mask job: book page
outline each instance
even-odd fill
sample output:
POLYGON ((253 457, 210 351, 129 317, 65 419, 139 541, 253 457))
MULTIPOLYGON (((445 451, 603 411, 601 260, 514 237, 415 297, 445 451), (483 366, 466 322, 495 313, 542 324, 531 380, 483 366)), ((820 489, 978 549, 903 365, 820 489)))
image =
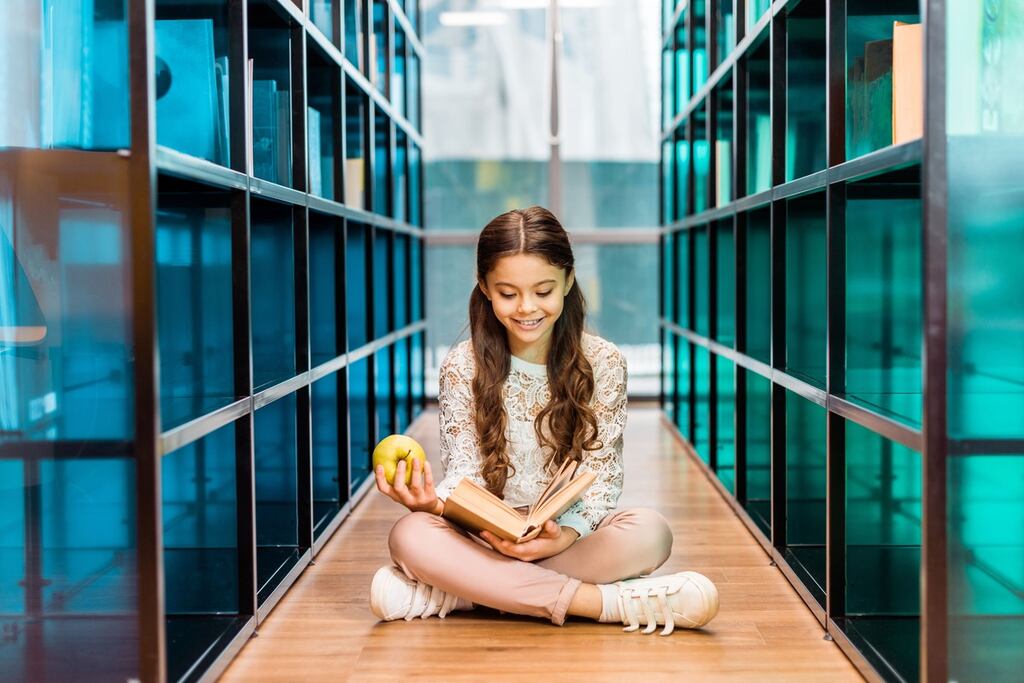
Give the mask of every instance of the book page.
POLYGON ((563 463, 534 503, 530 506, 525 518, 529 518, 535 510, 559 491, 572 479, 579 465, 579 461, 573 460, 568 460, 563 463))

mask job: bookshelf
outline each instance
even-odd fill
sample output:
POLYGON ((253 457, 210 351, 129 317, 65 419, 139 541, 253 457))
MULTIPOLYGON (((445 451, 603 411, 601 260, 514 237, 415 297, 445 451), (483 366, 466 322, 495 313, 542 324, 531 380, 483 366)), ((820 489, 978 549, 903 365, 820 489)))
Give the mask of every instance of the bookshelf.
POLYGON ((18 680, 214 681, 371 487, 370 452, 378 438, 407 429, 424 408, 423 217, 419 13, 416 0, 78 0, 1 9, 0 34, 38 24, 39 45, 24 46, 29 62, 0 46, 0 74, 15 74, 8 90, 22 98, 0 100, 0 218, 0 480, 6 483, 0 501, 0 669, 18 680))
POLYGON ((830 0, 667 0, 663 3, 661 323, 663 374, 661 401, 666 420, 691 447, 696 460, 832 638, 867 678, 897 681, 1014 680, 1024 663, 1019 645, 1024 635, 1024 489, 1024 341, 1024 312, 1014 269, 1024 242, 1024 189, 1014 160, 1024 157, 1024 109, 1017 94, 1024 85, 1024 11, 1014 2, 830 0), (916 135, 906 108, 915 86, 927 85, 916 135))

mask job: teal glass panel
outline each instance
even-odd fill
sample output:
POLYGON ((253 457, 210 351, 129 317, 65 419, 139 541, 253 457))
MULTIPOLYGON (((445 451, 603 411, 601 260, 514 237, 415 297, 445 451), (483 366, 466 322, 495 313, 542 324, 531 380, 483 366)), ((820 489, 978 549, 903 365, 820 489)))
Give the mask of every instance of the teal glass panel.
POLYGON ((408 155, 408 137, 400 131, 396 135, 395 152, 393 170, 392 200, 394 209, 393 217, 397 220, 403 222, 407 221, 408 215, 408 175, 407 171, 408 155))
POLYGON ((716 380, 716 428, 715 441, 716 463, 715 472, 723 485, 730 493, 735 493, 735 413, 736 405, 735 382, 735 365, 725 357, 715 356, 714 360, 716 380))
POLYGON ((296 395, 290 394, 254 412, 255 511, 256 515, 257 564, 258 599, 261 603, 269 596, 298 559, 298 537, 296 395))
POLYGON ((675 75, 674 71, 675 65, 675 54, 673 49, 669 48, 662 51, 662 128, 668 128, 674 117, 676 112, 675 99, 675 75))
POLYGON ((787 201, 786 250, 786 344, 785 366, 786 372, 823 388, 826 380, 825 370, 827 333, 826 222, 824 193, 787 201))
POLYGON ((413 235, 409 239, 410 249, 409 268, 410 290, 410 322, 419 322, 423 317, 423 263, 422 238, 413 235))
POLYGON ((345 122, 346 153, 344 172, 344 203, 352 208, 363 209, 367 207, 367 177, 369 166, 367 158, 368 101, 366 95, 352 82, 346 79, 345 122))
POLYGON ((676 343, 676 335, 662 328, 661 335, 662 369, 661 398, 661 406, 669 420, 674 420, 676 413, 675 386, 676 367, 675 363, 676 355, 675 349, 676 343))
POLYGON ((825 409, 793 393, 786 391, 786 523, 787 557, 817 600, 824 604, 826 517, 826 413, 825 409))
POLYGON ((746 473, 747 497, 745 508, 759 528, 766 536, 770 536, 771 524, 771 382, 760 375, 745 369, 742 373, 746 391, 745 435, 746 457, 746 473))
POLYGON ((750 211, 746 218, 746 281, 745 285, 746 297, 746 354, 764 363, 770 363, 771 337, 771 292, 772 288, 771 235, 771 215, 769 207, 750 211))
POLYGON ((390 231, 376 228, 373 232, 373 286, 372 290, 373 300, 373 323, 374 339, 380 339, 393 330, 392 318, 390 310, 392 301, 392 280, 391 263, 392 237, 390 231))
MULTIPOLYGON (((3 588, 0 592, 0 614, 9 615, 24 614, 26 602, 25 590, 19 590, 19 582, 25 578, 26 549, 25 544, 25 498, 32 493, 26 489, 32 484, 24 479, 25 466, 23 462, 13 459, 0 461, 0 584, 3 588)), ((31 557, 37 557, 38 549, 33 549, 31 557)))
POLYGON ((338 139, 335 129, 335 123, 340 107, 336 67, 324 56, 315 42, 307 40, 307 137, 308 191, 312 194, 331 200, 335 199, 335 175, 334 170, 338 139))
POLYGON ((714 286, 717 297, 716 306, 716 329, 715 338, 724 345, 732 347, 735 343, 736 335, 736 290, 735 243, 732 218, 714 223, 711 227, 716 241, 716 280, 714 286))
POLYGON ((772 0, 739 0, 746 3, 745 10, 746 24, 748 31, 758 22, 771 7, 772 0))
POLYGON ((1024 633, 1024 482, 1024 454, 982 455, 951 458, 948 462, 948 545, 949 665, 950 679, 1009 682, 1017 679, 1024 663, 1024 652, 1020 647, 1024 633))
POLYGON ((407 46, 404 31, 396 25, 394 32, 395 45, 394 64, 390 76, 391 80, 390 89, 391 102, 393 111, 402 117, 406 117, 406 66, 407 62, 406 55, 407 46))
POLYGON ((154 30, 154 51, 157 140, 158 144, 225 166, 230 166, 230 108, 228 2, 213 2, 157 0, 154 30))
POLYGON ((681 337, 676 337, 674 375, 676 392, 675 413, 675 423, 681 434, 688 439, 694 438, 690 433, 690 418, 692 406, 692 394, 690 385, 692 374, 690 354, 690 344, 681 337))
POLYGON ((675 248, 676 263, 675 268, 675 294, 677 307, 675 321, 682 328, 689 329, 691 324, 690 319, 690 303, 689 299, 690 289, 690 233, 686 231, 676 233, 675 248))
POLYGON ((674 220, 680 220, 689 214, 689 202, 690 156, 690 145, 686 138, 687 126, 684 126, 677 134, 675 141, 675 156, 673 162, 676 188, 674 220))
POLYGON ((709 208, 709 175, 711 171, 710 145, 706 133, 706 110, 705 106, 700 106, 694 114, 691 124, 694 132, 693 153, 693 208, 692 213, 699 213, 709 208))
POLYGON ((694 279, 692 285, 694 289, 694 306, 695 330, 699 335, 710 336, 710 293, 712 285, 710 278, 709 225, 696 227, 691 229, 694 249, 694 279))
POLYGON ((375 419, 370 402, 372 394, 369 358, 363 358, 348 366, 348 396, 349 422, 351 431, 350 442, 350 492, 355 492, 371 472, 371 455, 375 442, 375 419))
POLYGON ((707 81, 710 68, 708 50, 709 44, 706 27, 706 6, 707 0, 695 0, 691 3, 690 20, 693 26, 694 40, 692 57, 693 63, 693 74, 691 84, 691 93, 695 93, 700 90, 707 81))
POLYGON ((733 130, 734 122, 733 101, 734 97, 733 80, 729 77, 723 81, 721 85, 714 90, 715 104, 717 108, 715 122, 715 167, 714 172, 715 206, 723 206, 729 203, 735 196, 734 192, 733 151, 733 130))
POLYGON ((343 383, 344 373, 334 373, 311 384, 312 469, 313 513, 314 535, 318 536, 338 513, 344 501, 341 496, 344 487, 340 484, 342 474, 338 464, 347 462, 346 420, 339 399, 343 383))
POLYGON ((662 144, 662 156, 661 160, 662 166, 662 224, 669 224, 675 220, 675 199, 676 183, 674 175, 674 143, 670 141, 662 144))
POLYGON ((895 0, 883 4, 865 0, 858 0, 847 3, 846 32, 846 156, 851 159, 891 145, 893 141, 893 51, 894 21, 920 23, 919 0, 895 0))
POLYGON ((344 54, 346 59, 361 72, 365 73, 367 69, 364 46, 365 18, 363 13, 364 9, 364 0, 344 0, 344 54))
POLYGON ((346 301, 346 324, 349 351, 355 350, 367 344, 370 340, 370 331, 368 293, 371 289, 369 280, 371 251, 371 238, 370 227, 348 221, 346 229, 345 293, 346 301))
POLYGON ((253 200, 251 204, 250 249, 250 289, 251 295, 253 388, 257 390, 291 378, 296 372, 294 253, 292 226, 292 211, 290 207, 268 202, 253 200))
POLYGON ((394 329, 400 329, 409 324, 409 291, 408 287, 410 275, 409 264, 409 247, 410 237, 404 234, 397 233, 393 234, 392 256, 392 266, 394 291, 392 303, 394 314, 394 329))
POLYGON ((231 196, 227 193, 161 176, 158 180, 158 206, 156 214, 156 288, 160 373, 161 428, 165 431, 232 402, 235 398, 234 385, 232 313, 231 196))
POLYGON ((770 42, 763 38, 760 45, 752 50, 746 63, 747 69, 747 107, 745 124, 747 137, 746 165, 746 195, 754 194, 768 190, 772 186, 771 169, 772 151, 770 105, 770 42))
POLYGON ((126 0, 36 0, 4 3, 0 25, 0 72, 3 76, 3 94, 0 98, 0 148, 58 148, 110 150, 130 147, 129 61, 126 0))
POLYGON ((315 367, 344 353, 344 303, 341 299, 344 283, 344 233, 339 219, 318 214, 311 211, 309 215, 309 325, 311 364, 315 367))
POLYGON ((133 346, 131 324, 128 165, 114 153, 8 151, 0 153, 0 397, 0 442, 45 441, 63 442, 98 439, 131 440, 134 430, 133 346))
POLYGON ((411 388, 413 415, 413 420, 423 410, 425 399, 425 360, 424 355, 425 335, 421 331, 411 336, 410 364, 411 368, 411 388))
POLYGON ((407 115, 407 119, 417 131, 422 131, 421 112, 420 101, 421 103, 421 89, 420 85, 421 63, 420 59, 414 51, 410 50, 408 71, 407 78, 407 92, 406 97, 407 115))
POLYGON ((333 0, 309 0, 310 16, 314 24, 324 35, 330 41, 334 41, 333 18, 333 0))
POLYGON ((1024 298, 1020 293, 1020 257, 1024 244, 1024 190, 1020 177, 1020 161, 1024 156, 1024 100, 1020 97, 1024 72, 1024 11, 1019 2, 1000 1, 980 3, 951 0, 947 5, 947 118, 949 321, 949 435, 958 438, 1024 438, 1024 298))
POLYGON ((889 182, 883 176, 875 182, 849 185, 847 193, 846 214, 846 393, 850 399, 915 426, 920 426, 922 399, 921 349, 922 341, 922 270, 921 205, 916 167, 889 182))
POLYGON ((410 140, 409 147, 409 173, 408 186, 409 190, 408 199, 408 221, 412 226, 423 227, 422 202, 423 198, 422 181, 423 176, 422 169, 422 158, 419 147, 410 140))
POLYGON ((787 181, 802 177, 826 167, 826 41, 825 2, 801 2, 789 13, 787 23, 786 103, 787 107, 785 163, 787 181))
POLYGON ((687 32, 685 25, 676 29, 676 43, 674 55, 674 77, 670 93, 674 91, 673 108, 673 117, 669 120, 674 120, 675 116, 685 108, 693 94, 691 74, 691 60, 687 32))
POLYGON ((711 445, 710 422, 710 381, 712 369, 710 352, 702 346, 695 346, 695 395, 693 399, 694 423, 694 431, 692 442, 699 457, 708 464, 710 460, 711 445))
POLYGON ((292 185, 292 157, 291 50, 290 29, 270 7, 262 4, 250 4, 248 17, 249 21, 248 45, 249 57, 253 62, 253 78, 251 92, 252 157, 253 173, 256 177, 286 186, 292 185))
POLYGON ((372 65, 372 81, 381 92, 387 96, 388 58, 388 43, 389 15, 386 0, 370 0, 372 4, 372 38, 370 44, 372 65))
POLYGON ((395 417, 393 402, 394 382, 392 354, 392 346, 377 350, 374 354, 376 428, 374 439, 374 443, 396 432, 395 417))
POLYGON ((733 11, 733 0, 718 1, 713 3, 715 11, 717 59, 715 66, 724 62, 736 44, 736 32, 735 17, 733 11))
POLYGON ((411 422, 411 403, 409 353, 409 342, 407 338, 395 341, 394 354, 393 383, 395 406, 395 433, 404 433, 411 422))
POLYGON ((165 608, 169 615, 237 613, 239 608, 238 527, 236 496, 236 475, 235 424, 230 424, 187 446, 163 457, 161 461, 162 510, 164 558, 165 608))
POLYGON ((393 207, 389 190, 389 178, 391 124, 389 118, 380 111, 375 108, 374 141, 374 161, 372 194, 373 198, 373 211, 379 215, 392 216, 393 207))
POLYGON ((662 235, 662 267, 663 271, 662 306, 661 316, 671 321, 675 318, 676 304, 675 300, 677 276, 675 264, 675 242, 686 233, 675 232, 662 235))

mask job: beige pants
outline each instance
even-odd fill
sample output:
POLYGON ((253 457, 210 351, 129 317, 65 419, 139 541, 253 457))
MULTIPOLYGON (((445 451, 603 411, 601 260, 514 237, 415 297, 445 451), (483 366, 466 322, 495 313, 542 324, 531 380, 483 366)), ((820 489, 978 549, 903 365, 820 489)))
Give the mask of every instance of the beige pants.
POLYGON ((505 556, 442 517, 426 512, 413 512, 398 520, 390 532, 389 543, 392 560, 408 576, 478 604, 511 613, 548 618, 558 626, 564 622, 569 605, 581 582, 604 584, 651 573, 663 564, 670 555, 673 538, 669 525, 662 515, 652 509, 632 508, 612 512, 603 518, 597 529, 558 555, 533 562, 527 562, 505 556))

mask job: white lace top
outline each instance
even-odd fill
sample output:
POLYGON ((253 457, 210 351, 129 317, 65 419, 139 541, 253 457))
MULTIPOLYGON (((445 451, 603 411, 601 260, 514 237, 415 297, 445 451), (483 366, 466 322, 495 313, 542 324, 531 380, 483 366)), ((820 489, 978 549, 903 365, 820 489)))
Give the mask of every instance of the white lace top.
MULTIPOLYGON (((624 357, 615 345, 597 336, 583 333, 583 350, 594 371, 595 389, 590 405, 597 419, 599 439, 604 446, 599 450, 585 451, 581 469, 593 471, 598 477, 581 499, 555 520, 561 525, 576 529, 582 537, 593 531, 604 516, 614 509, 622 491, 623 475, 622 453, 626 411, 627 368, 624 357)), ((503 388, 503 394, 508 426, 506 433, 510 459, 516 471, 506 482, 503 499, 514 508, 531 504, 550 480, 552 472, 545 471, 544 464, 551 449, 539 447, 534 430, 534 420, 550 399, 546 366, 528 362, 512 355, 510 372, 503 388)), ((474 421, 472 386, 475 364, 470 340, 465 340, 451 349, 442 363, 439 376, 440 454, 444 478, 435 488, 439 498, 445 499, 464 476, 482 485, 480 448, 474 421)))

